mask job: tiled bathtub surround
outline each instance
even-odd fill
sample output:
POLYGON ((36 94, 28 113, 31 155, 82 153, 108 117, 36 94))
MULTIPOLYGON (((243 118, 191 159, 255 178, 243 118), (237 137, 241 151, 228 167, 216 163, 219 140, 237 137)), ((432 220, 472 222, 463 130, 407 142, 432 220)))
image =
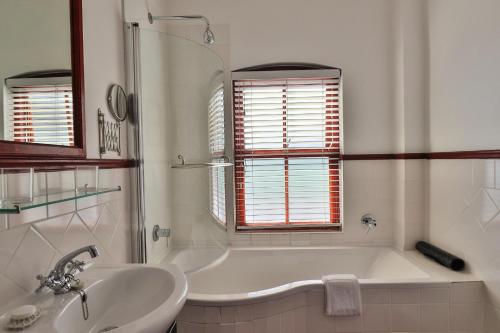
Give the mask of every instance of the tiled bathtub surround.
POLYGON ((362 286, 363 315, 355 317, 328 317, 324 315, 324 290, 320 287, 288 296, 250 304, 218 307, 199 305, 188 302, 178 317, 179 333, 321 333, 416 332, 451 333, 483 333, 483 285, 479 282, 460 282, 414 286, 409 284, 377 286, 362 286))
MULTIPOLYGON (((29 210, 17 215, 0 215, 2 230, 0 234, 0 305, 5 304, 15 297, 34 290, 38 284, 35 276, 41 273, 46 274, 49 270, 61 256, 80 247, 91 244, 97 245, 101 255, 93 261, 99 263, 130 262, 130 250, 131 246, 130 235, 129 188, 129 169, 100 170, 101 187, 122 185, 122 191, 62 203, 47 207, 41 207, 29 210)), ((37 173, 38 179, 47 179, 47 188, 51 189, 68 186, 73 180, 69 172, 50 172, 45 178, 45 173, 37 173)), ((42 180, 39 185, 45 185, 42 180)))
POLYGON ((431 160, 429 166, 429 238, 431 242, 463 257, 475 275, 484 280, 488 297, 485 328, 485 333, 496 333, 500 328, 500 262, 498 255, 500 248, 500 160, 431 160))

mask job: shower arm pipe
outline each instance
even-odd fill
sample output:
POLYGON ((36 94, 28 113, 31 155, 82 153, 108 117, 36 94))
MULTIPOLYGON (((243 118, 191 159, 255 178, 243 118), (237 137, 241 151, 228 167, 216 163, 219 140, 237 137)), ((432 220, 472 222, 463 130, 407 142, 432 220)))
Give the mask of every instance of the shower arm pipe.
POLYGON ((213 44, 215 40, 214 34, 211 30, 210 27, 210 23, 208 19, 204 16, 202 15, 190 15, 168 16, 153 16, 151 12, 148 12, 148 19, 150 24, 153 24, 155 20, 187 20, 191 19, 202 20, 205 22, 206 26, 205 31, 203 35, 203 39, 206 45, 207 44, 213 44))
POLYGON ((168 16, 153 16, 151 12, 149 12, 148 15, 148 19, 150 24, 153 24, 155 20, 179 20, 194 19, 203 20, 207 26, 208 27, 210 27, 210 23, 207 17, 206 17, 202 15, 188 15, 168 16))

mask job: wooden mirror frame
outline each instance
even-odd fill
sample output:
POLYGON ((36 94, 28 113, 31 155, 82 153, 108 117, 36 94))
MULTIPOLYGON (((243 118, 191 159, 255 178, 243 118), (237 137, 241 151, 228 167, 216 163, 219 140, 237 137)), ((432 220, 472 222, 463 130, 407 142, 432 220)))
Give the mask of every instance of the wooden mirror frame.
POLYGON ((0 140, 0 159, 19 159, 19 158, 32 160, 41 159, 47 160, 60 159, 86 159, 86 153, 85 129, 84 96, 84 78, 83 35, 82 0, 68 0, 70 4, 71 47, 72 80, 73 96, 74 128, 74 146, 70 147, 53 145, 13 142, 0 140))

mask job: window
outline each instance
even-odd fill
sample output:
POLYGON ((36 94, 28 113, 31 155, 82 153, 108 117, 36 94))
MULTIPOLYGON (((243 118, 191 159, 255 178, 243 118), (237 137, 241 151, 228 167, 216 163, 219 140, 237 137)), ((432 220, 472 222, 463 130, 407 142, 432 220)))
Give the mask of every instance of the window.
POLYGON ((310 70, 299 72, 235 72, 233 79, 234 127, 236 206, 237 229, 268 228, 308 228, 341 227, 341 163, 340 159, 341 139, 341 88, 339 70, 310 70))
POLYGON ((74 140, 73 106, 71 76, 58 78, 11 78, 6 80, 6 121, 4 121, 4 131, 6 139, 10 141, 73 146, 74 140))
MULTIPOLYGON (((211 192, 210 195, 210 209, 211 213, 216 220, 220 223, 224 225, 226 224, 226 218, 225 211, 226 207, 225 202, 226 198, 225 193, 225 167, 214 167, 209 169, 210 183, 211 192)), ((223 159, 214 159, 212 163, 223 163, 226 161, 223 159)))
MULTIPOLYGON (((215 165, 225 163, 224 154, 224 98, 223 85, 221 84, 215 88, 210 96, 208 112, 209 124, 209 149, 211 156, 211 162, 215 165)), ((209 169, 210 189, 210 211, 213 217, 220 223, 225 225, 226 221, 226 216, 225 211, 226 207, 225 202, 226 198, 225 191, 225 167, 213 167, 209 169)))

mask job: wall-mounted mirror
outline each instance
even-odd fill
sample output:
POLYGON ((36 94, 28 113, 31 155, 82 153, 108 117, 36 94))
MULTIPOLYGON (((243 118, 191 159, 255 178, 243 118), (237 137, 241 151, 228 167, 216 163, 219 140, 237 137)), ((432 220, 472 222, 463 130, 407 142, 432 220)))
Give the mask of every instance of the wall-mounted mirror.
POLYGON ((83 97, 83 56, 82 33, 81 0, 0 0, 0 84, 0 157, 14 157, 85 157, 83 97))
POLYGON ((107 100, 108 102, 108 107, 110 112, 115 119, 120 122, 125 120, 127 116, 127 96, 124 90, 121 86, 117 84, 112 84, 108 90, 107 100))

